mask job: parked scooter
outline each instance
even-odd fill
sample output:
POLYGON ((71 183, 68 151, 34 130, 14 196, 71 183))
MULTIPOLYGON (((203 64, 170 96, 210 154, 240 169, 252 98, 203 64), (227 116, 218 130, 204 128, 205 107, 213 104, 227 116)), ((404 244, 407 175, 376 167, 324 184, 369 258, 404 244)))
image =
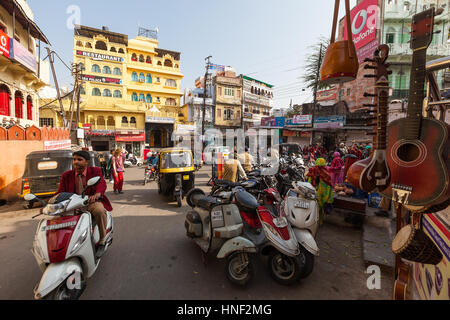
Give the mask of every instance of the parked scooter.
POLYGON ((124 167, 138 166, 139 167, 143 165, 143 163, 141 159, 136 157, 134 154, 129 153, 126 158, 124 162, 124 167))
MULTIPOLYGON (((87 190, 100 182, 101 177, 94 177, 87 182, 87 186, 81 195, 69 193, 60 193, 54 200, 52 204, 47 204, 32 194, 25 195, 25 199, 31 203, 38 201, 42 203, 44 207, 36 217, 43 214, 54 218, 52 219, 44 219, 39 223, 35 237, 32 252, 43 273, 41 280, 34 289, 34 299, 71 300, 80 298, 86 286, 86 280, 93 276, 101 260, 95 256, 100 238, 99 229, 90 213, 85 210, 88 204, 88 196, 84 195, 87 190)), ((107 211, 107 230, 105 251, 111 245, 114 226, 111 213, 107 211)))
POLYGON ((255 244, 242 236, 243 230, 243 224, 238 207, 234 204, 217 196, 206 196, 201 189, 195 188, 188 192, 186 199, 189 206, 193 208, 186 216, 185 225, 187 236, 195 241, 205 254, 215 252, 217 258, 226 258, 227 260, 225 269, 227 277, 231 282, 242 286, 247 284, 253 276, 253 264, 250 258, 250 254, 257 252, 255 244))
POLYGON ((304 267, 300 277, 305 278, 313 272, 314 262, 314 257, 319 255, 319 249, 315 239, 319 224, 319 212, 317 200, 316 190, 310 183, 298 181, 293 183, 294 188, 291 188, 288 192, 281 206, 288 220, 292 226, 295 236, 298 241, 302 258, 304 261, 304 267))

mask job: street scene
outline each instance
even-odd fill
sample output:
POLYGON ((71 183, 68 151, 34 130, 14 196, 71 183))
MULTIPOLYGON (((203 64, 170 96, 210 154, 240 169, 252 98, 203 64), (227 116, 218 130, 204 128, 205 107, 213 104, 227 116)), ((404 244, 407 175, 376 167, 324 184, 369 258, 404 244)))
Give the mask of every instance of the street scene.
MULTIPOLYGON (((108 16, 97 17, 110 2, 0 0, 0 254, 2 261, 0 276, 0 300, 254 300, 253 311, 261 312, 256 300, 450 300, 450 1, 438 0, 403 1, 395 0, 329 0, 311 4, 287 0, 281 6, 269 1, 224 2, 186 1, 161 5, 134 0, 125 6, 108 9, 108 16), (208 16, 209 26, 198 23, 208 16)), ((195 314, 187 304, 177 314, 195 314)))

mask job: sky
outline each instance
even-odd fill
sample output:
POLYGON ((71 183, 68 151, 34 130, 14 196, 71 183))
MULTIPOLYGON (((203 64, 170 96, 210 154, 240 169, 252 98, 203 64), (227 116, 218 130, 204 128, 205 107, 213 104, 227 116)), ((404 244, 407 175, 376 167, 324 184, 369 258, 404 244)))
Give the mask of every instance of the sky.
MULTIPOLYGON (((211 63, 235 67, 237 74, 243 74, 270 84, 274 85, 274 107, 281 108, 288 107, 292 100, 292 104, 300 104, 312 101, 312 92, 305 88, 301 80, 305 58, 311 53, 311 46, 318 42, 320 37, 330 38, 334 4, 333 0, 173 0, 129 0, 125 1, 109 0, 27 0, 34 13, 35 21, 50 41, 53 48, 69 66, 73 59, 73 30, 67 26, 67 21, 73 21, 73 13, 79 9, 80 24, 97 28, 107 26, 110 31, 127 34, 130 40, 137 36, 138 28, 158 29, 159 48, 181 52, 181 71, 184 75, 181 89, 194 87, 194 80, 205 73, 205 57, 212 55, 211 63)), ((73 80, 68 69, 61 63, 56 62, 56 72, 60 85, 72 88, 73 80)), ((341 1, 340 17, 344 16, 344 1, 341 1)), ((356 0, 350 0, 351 8, 356 4, 356 0)), ((41 50, 42 58, 45 50, 41 50)))

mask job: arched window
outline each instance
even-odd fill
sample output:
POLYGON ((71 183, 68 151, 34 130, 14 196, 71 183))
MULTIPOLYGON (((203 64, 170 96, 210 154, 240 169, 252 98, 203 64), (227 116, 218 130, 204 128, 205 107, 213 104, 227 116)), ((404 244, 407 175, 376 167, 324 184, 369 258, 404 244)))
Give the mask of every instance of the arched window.
POLYGON ((151 94, 147 94, 146 98, 146 102, 148 103, 152 103, 152 98, 151 94))
POLYGON ((390 26, 386 32, 386 43, 391 44, 393 44, 395 40, 395 34, 396 32, 394 28, 390 26))
POLYGON ((136 53, 133 53, 131 59, 133 61, 137 61, 137 57, 136 53))
POLYGON ((106 97, 112 97, 111 91, 108 89, 104 89, 103 92, 103 96, 106 97))
POLYGON ((116 98, 122 98, 122 94, 120 90, 115 90, 113 96, 116 98))
POLYGON ((85 47, 88 48, 92 48, 92 46, 90 42, 86 42, 85 47))
POLYGON ((96 123, 95 125, 95 119, 93 117, 89 117, 89 122, 87 122, 91 124, 91 128, 95 128, 96 123))
POLYGON ((107 50, 107 46, 105 42, 101 41, 97 41, 95 45, 95 49, 104 50, 106 51, 107 50))
POLYGON ((76 43, 76 47, 77 46, 83 47, 83 43, 82 42, 78 40, 76 43))
POLYGON ((115 126, 115 120, 113 116, 108 116, 107 123, 108 128, 111 129, 109 128, 114 128, 115 126))
POLYGON ((143 53, 142 55, 141 53, 139 57, 139 62, 145 62, 144 57, 143 53))
POLYGON ((31 95, 30 97, 28 94, 27 99, 27 118, 28 120, 32 120, 32 114, 33 114, 32 110, 33 108, 31 95))
POLYGON ((120 69, 121 68, 115 67, 113 70, 113 74, 116 75, 122 75, 122 73, 120 69))
POLYGON ((163 66, 162 65, 161 61, 158 61, 157 65, 159 66, 163 66))
POLYGON ((177 87, 176 81, 172 79, 167 79, 165 83, 165 86, 173 87, 177 87))
POLYGON ((116 48, 115 47, 111 47, 110 50, 112 52, 116 52, 116 48))
POLYGON ((152 83, 152 78, 150 74, 147 74, 146 77, 146 83, 152 83))
POLYGON ((79 64, 78 62, 78 70, 83 71, 85 70, 85 68, 84 64, 80 62, 79 64))
POLYGON ((139 96, 139 101, 145 102, 145 95, 142 93, 140 93, 139 96))
POLYGON ((167 98, 165 104, 169 106, 176 106, 176 100, 172 98, 167 98))
POLYGON ((101 71, 100 67, 98 65, 94 64, 93 66, 92 64, 91 72, 96 73, 100 73, 101 71))
POLYGON ((175 64, 175 68, 179 68, 179 65, 177 64, 175 64))
POLYGON ((148 56, 146 58, 146 63, 152 64, 150 63, 152 63, 151 58, 152 57, 148 56))
POLYGON ((131 117, 130 120, 130 127, 132 127, 136 128, 137 124, 136 123, 136 119, 135 117, 131 117))
POLYGON ((139 76, 139 82, 145 82, 145 77, 144 73, 140 73, 139 76))
POLYGON ((0 115, 10 116, 10 93, 9 89, 6 85, 2 84, 0 86, 0 115))
POLYGON ((124 51, 122 48, 121 48, 119 48, 118 53, 122 53, 123 55, 124 51))
POLYGON ((80 94, 84 94, 82 95, 86 94, 85 90, 83 86, 81 86, 80 89, 80 94))
POLYGON ((93 88, 92 91, 92 96, 101 96, 101 92, 99 88, 93 88))
POLYGON ((111 70, 109 66, 104 66, 103 69, 103 73, 106 74, 111 74, 111 70))
POLYGON ((98 116, 97 119, 97 125, 100 126, 105 126, 105 120, 103 116, 98 116))
POLYGON ((164 66, 169 67, 173 67, 172 61, 168 59, 167 58, 164 62, 164 66))
POLYGON ((16 91, 15 94, 15 117, 19 118, 23 118, 23 96, 21 92, 20 91, 16 91))
POLYGON ((138 81, 138 77, 136 72, 133 72, 132 75, 131 80, 137 82, 138 81))
POLYGON ((123 117, 122 118, 122 122, 121 120, 122 126, 128 126, 128 120, 126 116, 125 116, 123 117))
POLYGON ((136 92, 133 92, 132 95, 132 101, 138 101, 138 97, 136 92))

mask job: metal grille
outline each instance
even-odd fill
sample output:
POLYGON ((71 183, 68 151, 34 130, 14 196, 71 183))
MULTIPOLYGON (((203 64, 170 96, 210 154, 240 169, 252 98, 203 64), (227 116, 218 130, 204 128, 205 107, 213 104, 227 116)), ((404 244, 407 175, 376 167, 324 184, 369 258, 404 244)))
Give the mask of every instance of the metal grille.
POLYGON ((59 175, 55 177, 35 178, 31 178, 29 179, 30 189, 31 193, 35 193, 33 194, 39 193, 56 192, 59 186, 60 179, 59 175))

